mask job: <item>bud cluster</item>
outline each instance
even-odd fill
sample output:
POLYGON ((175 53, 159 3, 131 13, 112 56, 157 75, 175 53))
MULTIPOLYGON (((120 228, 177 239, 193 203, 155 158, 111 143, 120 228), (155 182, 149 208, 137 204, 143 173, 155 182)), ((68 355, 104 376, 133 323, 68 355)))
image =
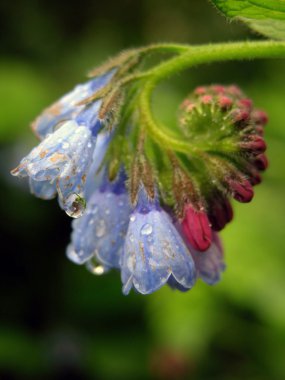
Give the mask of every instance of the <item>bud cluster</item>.
MULTIPOLYGON (((192 207, 196 212, 191 211, 191 218, 196 218, 196 224, 201 226, 201 214, 206 221, 206 217, 212 230, 219 231, 233 218, 233 212, 230 202, 231 197, 242 203, 250 202, 254 195, 253 186, 261 182, 260 172, 264 171, 269 164, 265 154, 266 146, 263 136, 265 126, 267 122, 267 115, 262 111, 254 108, 251 100, 247 98, 237 86, 212 85, 208 87, 199 87, 182 103, 180 113, 180 125, 183 133, 197 145, 201 147, 200 159, 203 163, 204 176, 196 178, 196 188, 198 180, 198 186, 201 196, 198 201, 192 201, 192 207)), ((211 236, 208 227, 197 233, 201 240, 206 238, 210 241, 211 236)), ((185 211, 182 225, 189 224, 189 204, 185 201, 185 211)), ((199 244, 199 249, 203 250, 208 247, 204 244, 199 244)), ((174 183, 174 193, 176 192, 174 183)))

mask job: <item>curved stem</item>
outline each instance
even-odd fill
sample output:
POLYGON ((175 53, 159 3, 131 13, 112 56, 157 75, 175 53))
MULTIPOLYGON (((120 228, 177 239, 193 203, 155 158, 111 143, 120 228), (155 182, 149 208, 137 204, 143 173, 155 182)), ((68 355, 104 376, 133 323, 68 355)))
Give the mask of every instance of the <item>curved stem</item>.
POLYGON ((144 73, 145 76, 151 77, 153 81, 157 82, 175 73, 194 66, 201 64, 221 61, 253 59, 259 58, 285 58, 285 42, 281 41, 262 41, 258 42, 255 41, 251 42, 244 42, 226 43, 209 45, 195 46, 189 47, 187 51, 164 62, 144 73))
POLYGON ((197 151, 196 147, 188 143, 181 140, 175 138, 171 136, 159 126, 157 124, 154 119, 152 115, 150 104, 150 97, 154 87, 154 83, 151 81, 147 81, 141 93, 140 100, 140 109, 142 121, 145 123, 146 127, 150 134, 159 145, 164 145, 169 148, 170 147, 175 150, 188 154, 193 153, 197 151))
MULTIPOLYGON (((147 71, 140 73, 138 79, 145 79, 145 83, 140 96, 140 110, 142 118, 146 125, 149 132, 158 144, 170 147, 174 150, 189 154, 200 151, 198 148, 186 142, 171 136, 164 128, 157 124, 153 117, 150 104, 150 99, 156 84, 163 79, 169 76, 185 69, 190 68, 196 65, 206 63, 239 59, 272 58, 278 58, 285 57, 285 42, 265 41, 259 42, 247 42, 227 43, 212 45, 186 47, 184 44, 182 48, 187 50, 147 71)), ((224 147, 230 151, 235 147, 229 145, 224 147)))

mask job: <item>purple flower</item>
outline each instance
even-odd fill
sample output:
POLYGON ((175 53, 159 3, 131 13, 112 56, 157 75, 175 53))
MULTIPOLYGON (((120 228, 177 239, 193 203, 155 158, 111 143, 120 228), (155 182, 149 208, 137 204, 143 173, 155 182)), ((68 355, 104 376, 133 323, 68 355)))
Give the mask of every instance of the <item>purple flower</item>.
POLYGON ((59 203, 69 216, 78 217, 82 215, 85 209, 85 184, 94 160, 97 166, 97 155, 102 156, 100 148, 97 152, 95 148, 97 136, 102 127, 102 122, 97 115, 101 105, 101 100, 91 102, 84 106, 77 106, 78 102, 88 97, 110 81, 113 72, 78 86, 71 92, 63 97, 53 106, 47 110, 38 118, 33 127, 36 132, 42 139, 41 143, 30 152, 27 156, 23 158, 18 167, 12 171, 13 175, 20 177, 29 177, 31 192, 42 199, 50 199, 59 194, 59 203), (57 112, 53 111, 56 106, 57 112))
MULTIPOLYGON (((71 91, 65 95, 49 107, 36 119, 32 125, 32 128, 35 133, 40 139, 44 139, 48 134, 53 132, 55 126, 64 121, 73 119, 84 109, 83 105, 78 106, 78 103, 86 99, 101 88, 105 86, 111 79, 114 74, 114 70, 104 75, 91 80, 83 84, 78 85, 71 91)), ((97 101, 97 105, 101 105, 101 101, 97 101)))
POLYGON ((94 191, 87 205, 86 212, 81 218, 74 220, 72 225, 73 229, 71 239, 71 243, 68 247, 67 251, 67 255, 70 260, 78 264, 87 263, 89 269, 93 267, 93 259, 100 263, 105 271, 110 268, 119 268, 119 261, 123 246, 124 241, 128 226, 130 210, 128 195, 125 186, 125 173, 121 171, 117 180, 112 183, 105 177, 99 189, 94 191))
POLYGON ((206 283, 210 285, 213 285, 220 281, 221 277, 221 273, 225 270, 224 258, 223 249, 219 237, 217 233, 213 232, 213 238, 211 246, 207 250, 203 252, 198 251, 193 248, 189 247, 192 256, 194 260, 197 271, 198 276, 206 283))
POLYGON ((123 293, 127 295, 133 286, 139 293, 146 294, 152 293, 161 287, 172 277, 183 287, 189 289, 193 286, 196 280, 196 274, 194 262, 183 240, 174 226, 170 217, 160 206, 157 198, 149 200, 144 188, 140 188, 137 205, 130 215, 130 221, 124 245, 121 261, 121 276, 123 284, 123 293))

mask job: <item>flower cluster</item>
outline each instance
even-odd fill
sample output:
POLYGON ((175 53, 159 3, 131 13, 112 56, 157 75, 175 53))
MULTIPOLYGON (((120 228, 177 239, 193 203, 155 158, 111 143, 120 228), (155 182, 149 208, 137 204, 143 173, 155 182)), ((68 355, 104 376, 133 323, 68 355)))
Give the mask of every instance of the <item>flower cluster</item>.
POLYGON ((115 70, 111 71, 77 87, 46 110, 33 124, 33 129, 41 141, 20 163, 11 174, 21 177, 29 177, 31 192, 42 199, 51 199, 58 194, 60 206, 73 218, 71 241, 67 249, 67 257, 76 264, 85 264, 93 274, 102 274, 113 268, 120 270, 124 294, 128 294, 132 288, 143 294, 150 294, 166 284, 175 289, 186 291, 192 288, 198 278, 211 285, 217 283, 225 267, 222 247, 218 233, 233 217, 230 196, 240 202, 249 202, 253 196, 253 186, 261 181, 260 172, 267 168, 263 128, 268 119, 264 113, 253 108, 252 103, 236 86, 225 87, 221 86, 199 87, 182 103, 179 121, 182 133, 194 148, 189 154, 179 154, 169 147, 160 147, 159 153, 150 139, 146 141, 145 132, 138 134, 140 121, 126 117, 122 106, 115 111, 121 116, 112 126, 109 118, 103 119, 101 110, 108 87, 113 80, 115 70), (101 91, 103 95, 99 98, 93 95, 101 91))

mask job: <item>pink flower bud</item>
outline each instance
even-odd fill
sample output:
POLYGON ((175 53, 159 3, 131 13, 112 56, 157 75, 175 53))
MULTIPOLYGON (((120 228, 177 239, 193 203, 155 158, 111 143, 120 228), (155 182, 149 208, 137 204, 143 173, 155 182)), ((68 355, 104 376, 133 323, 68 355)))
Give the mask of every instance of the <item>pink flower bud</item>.
POLYGON ((248 135, 247 138, 247 140, 243 141, 240 143, 240 147, 245 150, 250 152, 252 154, 257 155, 264 152, 266 149, 266 144, 264 140, 261 136, 257 135, 248 135))
POLYGON ((212 233, 209 220, 206 213, 203 211, 196 211, 191 205, 187 204, 184 209, 185 216, 182 222, 182 228, 185 235, 187 239, 194 248, 200 251, 204 251, 208 249, 211 243, 212 239, 212 233))
POLYGON ((256 156, 254 160, 254 164, 255 166, 258 170, 263 171, 267 169, 268 165, 268 160, 265 154, 261 154, 257 156, 256 156))
POLYGON ((235 96, 242 96, 242 93, 238 86, 232 85, 230 86, 228 86, 227 89, 227 93, 235 96))
POLYGON ((202 103, 204 104, 208 104, 212 102, 213 98, 211 95, 203 95, 201 98, 202 103))
POLYGON ((229 109, 233 104, 233 100, 226 96, 219 96, 218 100, 219 104, 222 109, 229 109))
POLYGON ((221 85, 213 85, 212 88, 212 90, 218 94, 224 94, 225 92, 225 87, 221 85))
POLYGON ((249 203, 252 199, 254 194, 253 189, 251 184, 248 180, 243 178, 235 179, 231 178, 227 180, 227 184, 232 194, 233 198, 240 202, 245 203, 249 203))
POLYGON ((207 91, 207 89, 205 87, 201 86, 200 86, 196 88, 194 92, 196 95, 204 95, 207 91))
POLYGON ((252 115, 252 117, 253 121, 257 124, 262 124, 260 125, 265 126, 268 122, 268 116, 265 111, 259 110, 255 110, 252 115))
POLYGON ((227 223, 228 223, 232 220, 233 216, 233 210, 229 200, 220 194, 216 193, 213 197, 210 202, 209 212, 208 214, 210 222, 211 222, 212 228, 215 231, 219 231, 223 229, 227 223))
POLYGON ((245 126, 249 120, 250 115, 248 111, 244 109, 236 109, 232 111, 231 115, 233 120, 236 125, 240 127, 241 126, 245 126))
POLYGON ((249 181, 253 187, 254 186, 255 186, 261 183, 262 182, 262 178, 258 171, 259 170, 257 170, 253 168, 250 171, 249 177, 249 181))
POLYGON ((238 105, 247 109, 250 110, 252 109, 253 104, 252 100, 247 98, 245 98, 241 99, 238 103, 238 105))

